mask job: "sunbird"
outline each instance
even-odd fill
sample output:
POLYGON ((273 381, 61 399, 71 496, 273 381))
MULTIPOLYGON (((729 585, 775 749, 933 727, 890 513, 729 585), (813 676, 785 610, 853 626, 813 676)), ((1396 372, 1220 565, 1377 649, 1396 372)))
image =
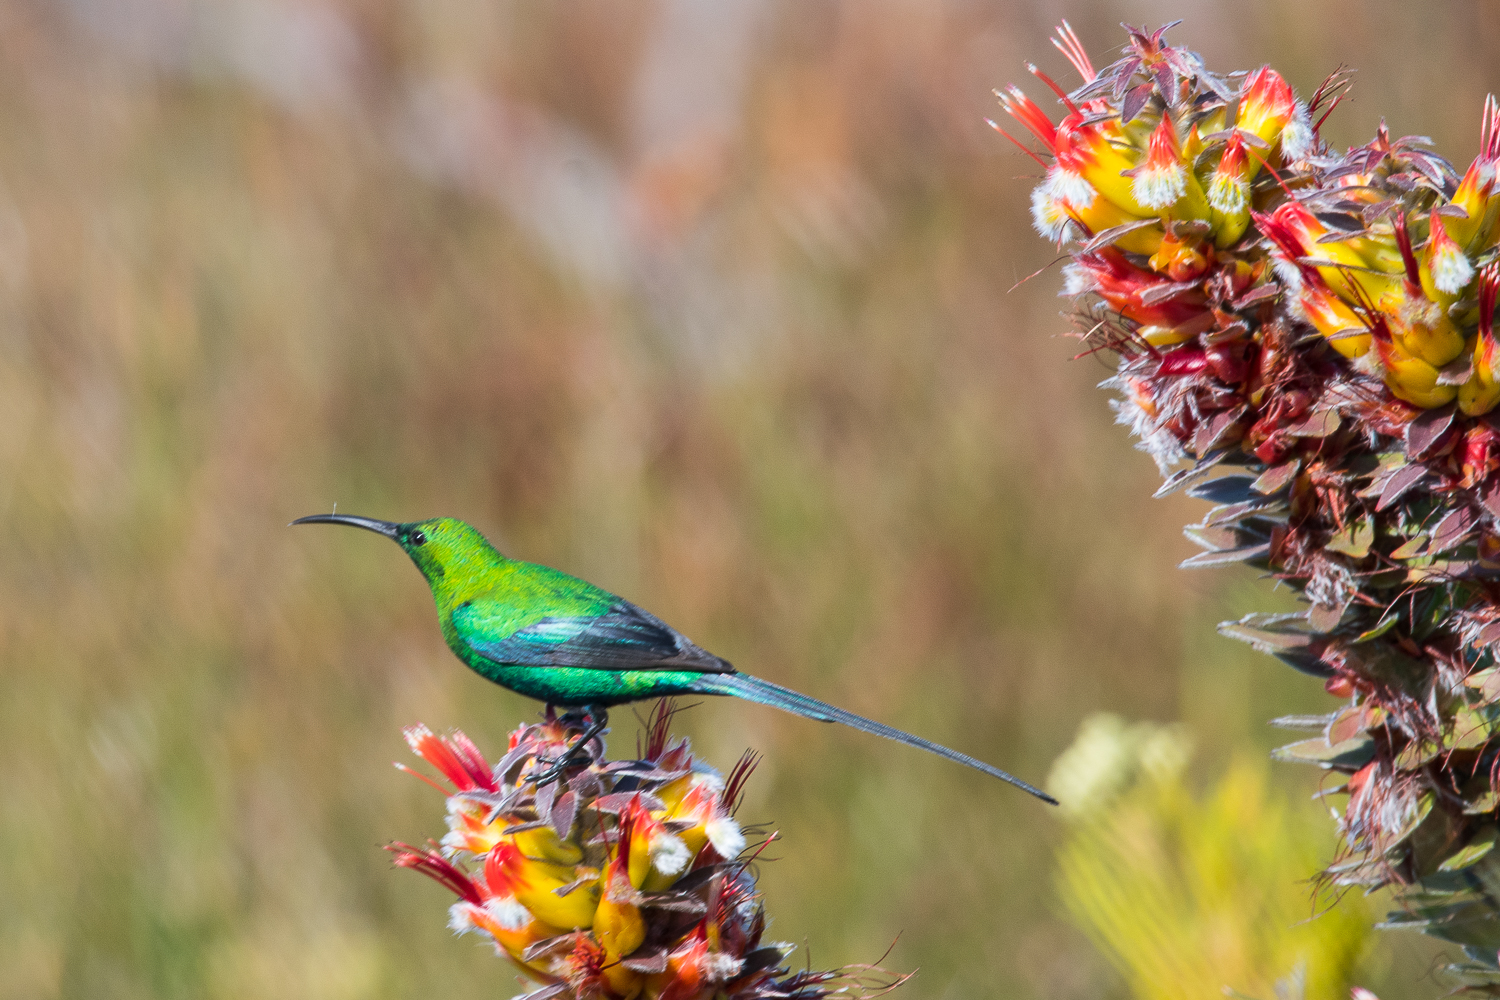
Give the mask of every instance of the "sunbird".
POLYGON ((366 529, 395 540, 419 568, 432 590, 444 639, 456 656, 481 676, 511 690, 551 705, 586 710, 591 725, 559 761, 559 770, 575 750, 605 728, 608 707, 633 701, 685 694, 732 696, 819 721, 834 722, 928 751, 1004 780, 1054 805, 1057 800, 1013 775, 959 752, 736 670, 729 662, 701 648, 657 617, 614 594, 558 570, 502 556, 472 525, 450 517, 400 524, 346 514, 304 516, 291 524, 340 524, 366 529))

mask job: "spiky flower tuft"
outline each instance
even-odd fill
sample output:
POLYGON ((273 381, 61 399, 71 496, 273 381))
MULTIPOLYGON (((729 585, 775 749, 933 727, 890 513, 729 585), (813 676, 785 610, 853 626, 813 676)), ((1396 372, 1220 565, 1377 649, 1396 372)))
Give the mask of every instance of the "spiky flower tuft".
POLYGON ((1092 200, 1060 198, 1052 181, 1045 183, 1055 238, 1076 240, 1064 278, 1087 351, 1116 354, 1117 412, 1169 477, 1158 495, 1182 489, 1217 505, 1187 534, 1205 550, 1184 566, 1249 564, 1288 584, 1308 605, 1301 613, 1248 616, 1220 628, 1318 679, 1346 704, 1325 716, 1280 721, 1308 736, 1278 755, 1327 769, 1346 852, 1324 875, 1337 885, 1397 886, 1404 908, 1392 920, 1466 945, 1472 963, 1455 969, 1463 985, 1500 996, 1500 909, 1486 887, 1500 879, 1500 852, 1492 853, 1500 815, 1500 360, 1493 328, 1500 274, 1499 102, 1485 102, 1479 155, 1462 177, 1421 138, 1392 138, 1383 123, 1370 143, 1338 152, 1317 131, 1348 91, 1348 79, 1337 72, 1303 101, 1277 71, 1263 66, 1232 86, 1158 31, 1131 30, 1121 59, 1098 71, 1066 23, 1055 42, 1083 79, 1071 92, 1031 68, 1063 105, 1056 125, 1016 86, 1006 90, 1005 107, 1043 147, 1029 152, 1049 170, 1086 180, 1092 200))
POLYGON ((405 729, 406 740, 416 754, 439 771, 450 787, 422 778, 446 795, 448 834, 426 848, 399 843, 388 846, 396 865, 425 873, 456 895, 447 923, 455 932, 484 934, 529 978, 542 986, 525 1000, 710 1000, 817 1000, 837 994, 870 999, 905 980, 870 965, 792 974, 784 967, 791 946, 763 941, 766 920, 746 856, 746 834, 732 813, 756 757, 748 753, 725 780, 692 756, 686 741, 669 739, 670 703, 655 708, 639 760, 608 761, 597 738, 578 751, 585 757, 554 782, 535 783, 582 730, 581 722, 549 713, 543 724, 523 726, 511 734, 507 751, 493 767, 462 732, 443 737, 420 725, 405 729))

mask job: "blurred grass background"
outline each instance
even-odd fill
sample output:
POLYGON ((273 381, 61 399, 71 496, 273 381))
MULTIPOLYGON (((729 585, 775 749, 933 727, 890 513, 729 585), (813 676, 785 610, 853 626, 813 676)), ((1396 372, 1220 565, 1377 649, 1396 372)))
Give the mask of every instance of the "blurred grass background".
MULTIPOLYGON (((1339 145, 1365 141, 1383 112, 1395 133, 1426 133, 1461 164, 1475 152, 1482 95, 1496 87, 1500 15, 1492 4, 1139 2, 654 2, 23 0, 0 5, 0 801, 0 997, 352 998, 515 993, 510 966, 445 930, 442 890, 388 866, 379 844, 438 832, 441 806, 429 789, 393 771, 403 723, 461 726, 489 749, 536 707, 467 673, 442 646, 421 578, 390 546, 354 534, 283 527, 292 517, 331 509, 401 520, 451 513, 474 522, 509 554, 558 566, 630 597, 745 669, 950 744, 1038 781, 1090 711, 1187 723, 1209 763, 1276 744, 1266 718, 1330 705, 1317 683, 1213 634, 1212 624, 1277 600, 1241 573, 1178 573, 1195 500, 1150 501, 1158 476, 1109 419, 1099 362, 1068 362, 1054 271, 1007 291, 1051 259, 1026 213, 1032 165, 987 128, 992 88, 1023 78, 1027 58, 1070 80, 1046 36, 1067 15, 1101 66, 1123 39, 1117 24, 1187 19, 1171 36, 1224 71, 1273 62, 1306 94, 1340 62, 1359 68, 1356 93, 1325 131, 1339 145)), ((904 997, 1123 997, 1124 982, 1062 918, 1053 887, 1058 819, 1020 794, 924 755, 746 705, 713 703, 684 718, 701 751, 727 766, 746 745, 767 753, 741 814, 785 835, 762 879, 776 938, 809 942, 816 965, 876 960, 921 972, 904 997)), ((1388 936, 1366 982, 1391 997, 1436 995, 1424 948, 1388 936)), ((1316 786, 1317 773, 1277 766, 1274 780, 1297 802, 1316 786)), ((634 721, 615 713, 615 749, 631 747, 634 721)))

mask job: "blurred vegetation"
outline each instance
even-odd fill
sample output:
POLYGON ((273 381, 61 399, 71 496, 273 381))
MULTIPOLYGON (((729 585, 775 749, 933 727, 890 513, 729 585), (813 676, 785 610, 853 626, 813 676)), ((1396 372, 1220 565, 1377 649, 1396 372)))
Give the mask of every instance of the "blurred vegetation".
MULTIPOLYGON (((441 889, 392 874, 378 844, 426 830, 431 790, 390 770, 404 723, 459 726, 491 744, 537 708, 463 671, 441 644, 421 578, 394 553, 353 535, 286 531, 288 519, 329 508, 396 519, 452 513, 480 525, 507 553, 563 567, 628 596, 745 668, 1037 778, 1092 710, 1191 723, 1208 765, 1274 745, 1263 719, 1328 705, 1318 685, 1213 635, 1211 624, 1267 602, 1243 576, 1177 573, 1195 500, 1150 501, 1157 474, 1110 423, 1096 363, 1070 363, 1050 279, 1009 288, 1048 260, 1027 229, 1028 166, 983 124, 999 87, 1030 57, 1058 68, 1045 40, 1057 11, 1018 3, 621 3, 23 0, 0 9, 0 739, 0 997, 401 997, 511 988, 503 963, 443 928, 441 889)), ((740 814, 786 837, 762 879, 777 938, 809 941, 819 966, 871 960, 921 972, 905 992, 935 998, 1125 996, 1126 984, 1054 910, 1051 852, 1059 820, 1021 795, 923 755, 744 705, 705 704, 684 718, 702 754, 727 766, 748 745, 767 753, 740 814)), ((1379 114, 1467 162, 1484 91, 1495 86, 1496 15, 1486 5, 1080 4, 1066 12, 1096 55, 1115 44, 1118 23, 1190 18, 1175 36, 1221 66, 1273 61, 1302 89, 1343 61, 1361 68, 1356 98, 1328 126, 1341 142, 1369 135, 1379 114)), ((1385 1000, 1435 992, 1419 953, 1380 992, 1385 1000)), ((1273 786, 1309 795, 1316 776, 1276 768, 1273 786)), ((632 740, 629 712, 618 712, 615 740, 632 740)))
POLYGON ((1198 795, 1185 778, 1192 742, 1181 729, 1142 723, 1127 727, 1118 716, 1102 713, 1085 719, 1075 743, 1055 763, 1048 788, 1064 802, 1090 802, 1090 807, 1067 809, 1073 825, 1060 851, 1060 893, 1067 913, 1112 960, 1138 1000, 1171 1000, 1221 995, 1286 1000, 1347 997, 1361 980, 1384 971, 1384 953, 1377 951, 1358 969, 1359 959, 1375 942, 1374 913, 1360 894, 1313 889, 1308 880, 1333 851, 1335 835, 1324 810, 1311 802, 1293 804, 1272 788, 1264 756, 1238 756, 1198 795))

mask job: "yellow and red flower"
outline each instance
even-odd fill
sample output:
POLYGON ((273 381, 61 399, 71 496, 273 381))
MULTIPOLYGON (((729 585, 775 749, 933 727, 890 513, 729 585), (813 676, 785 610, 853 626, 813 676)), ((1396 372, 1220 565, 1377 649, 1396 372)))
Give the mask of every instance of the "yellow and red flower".
MULTIPOLYGON (((1313 134, 1306 107, 1297 100, 1291 87, 1281 75, 1268 66, 1263 66, 1245 79, 1239 104, 1236 125, 1237 132, 1253 136, 1257 147, 1269 152, 1278 147, 1282 160, 1293 161, 1302 159, 1312 150, 1313 134)), ((1253 179, 1260 165, 1258 160, 1250 166, 1247 180, 1253 179)))
POLYGON ((449 779, 449 832, 440 849, 391 845, 396 865, 421 871, 456 894, 448 922, 457 933, 485 933, 526 975, 568 1000, 763 1000, 822 1000, 844 987, 863 984, 839 972, 786 974, 783 947, 762 943, 765 920, 751 878, 737 858, 744 848, 744 836, 732 814, 732 802, 754 762, 747 754, 726 781, 694 759, 685 740, 672 744, 667 729, 672 710, 663 704, 653 716, 641 761, 605 762, 601 740, 585 748, 590 763, 563 787, 534 785, 531 761, 560 752, 577 732, 566 718, 516 730, 501 763, 492 769, 463 733, 440 738, 421 726, 405 731, 412 749, 449 779), (691 911, 705 915, 694 924, 683 920, 691 911), (481 860, 475 873, 465 867, 470 857, 481 860))

